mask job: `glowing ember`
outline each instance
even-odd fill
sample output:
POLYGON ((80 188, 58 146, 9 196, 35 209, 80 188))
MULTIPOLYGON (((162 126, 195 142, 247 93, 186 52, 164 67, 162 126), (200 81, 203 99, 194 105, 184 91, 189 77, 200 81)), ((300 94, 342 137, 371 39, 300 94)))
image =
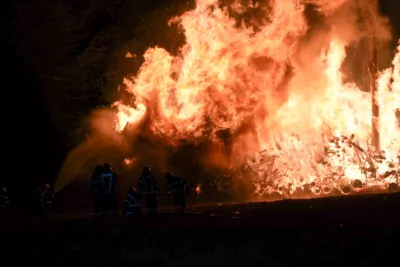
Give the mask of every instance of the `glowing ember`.
MULTIPOLYGON (((400 43, 392 67, 379 74, 378 85, 378 101, 381 108, 379 120, 382 152, 377 154, 371 149, 371 96, 351 83, 345 83, 340 68, 346 56, 346 47, 350 42, 347 35, 334 25, 323 37, 328 40, 326 50, 313 49, 313 44, 305 45, 302 40, 308 28, 304 15, 304 2, 313 2, 330 14, 348 1, 328 1, 336 4, 326 5, 326 1, 311 1, 287 0, 273 1, 273 7, 265 11, 267 19, 259 24, 256 32, 252 27, 238 26, 235 20, 228 16, 228 11, 219 7, 217 0, 198 0, 196 8, 169 22, 180 23, 186 37, 186 44, 182 47, 179 55, 174 57, 161 47, 149 48, 144 55, 145 61, 135 78, 124 80, 128 90, 134 97, 134 107, 118 102, 114 104, 118 111, 117 130, 121 131, 128 125, 138 125, 147 115, 151 119, 150 129, 154 134, 174 140, 204 136, 206 131, 209 138, 216 140, 218 131, 227 129, 236 137, 231 160, 233 166, 239 166, 245 155, 253 176, 257 195, 279 192, 288 196, 307 187, 314 195, 329 194, 336 188, 345 194, 348 190, 347 185, 358 191, 354 183, 366 187, 387 188, 390 183, 400 183, 400 132, 396 112, 400 113, 400 43), (244 127, 250 129, 244 134, 237 133, 244 127)), ((243 12, 248 8, 236 2, 230 7, 236 12, 243 12)))
POLYGON ((126 58, 136 58, 136 55, 134 54, 132 54, 129 52, 126 53, 126 58))
POLYGON ((136 159, 137 158, 126 158, 125 160, 124 158, 124 163, 127 165, 132 165, 136 159))
POLYGON ((196 188, 195 189, 196 194, 200 194, 201 192, 201 188, 199 184, 198 184, 196 188))

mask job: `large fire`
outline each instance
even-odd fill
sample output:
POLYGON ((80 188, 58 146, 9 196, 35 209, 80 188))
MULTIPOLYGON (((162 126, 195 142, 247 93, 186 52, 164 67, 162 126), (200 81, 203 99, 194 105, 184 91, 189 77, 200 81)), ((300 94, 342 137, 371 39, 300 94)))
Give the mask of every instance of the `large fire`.
POLYGON ((380 106, 379 124, 381 152, 374 152, 371 145, 371 93, 360 90, 355 84, 346 82, 340 68, 346 56, 346 48, 352 41, 353 36, 334 23, 322 34, 323 38, 308 42, 303 39, 309 28, 304 14, 305 4, 312 2, 329 18, 334 17, 340 8, 352 1, 283 0, 273 1, 262 7, 255 4, 242 5, 239 0, 225 8, 221 7, 217 0, 197 0, 195 9, 171 20, 170 23, 179 23, 186 37, 186 44, 182 47, 178 56, 173 56, 161 47, 149 48, 144 55, 145 61, 135 77, 125 79, 126 88, 134 100, 131 106, 120 101, 114 104, 118 111, 117 131, 123 131, 126 126, 134 127, 142 122, 146 117, 150 117, 150 132, 169 141, 188 139, 193 140, 205 136, 217 140, 218 131, 227 130, 235 137, 230 160, 233 167, 245 162, 254 174, 253 181, 258 195, 276 192, 289 195, 308 186, 314 194, 329 193, 336 187, 343 191, 343 187, 357 181, 365 187, 387 188, 389 183, 400 183, 400 130, 399 120, 396 116, 400 111, 400 43, 391 67, 379 73, 377 85, 377 100, 380 106), (258 8, 265 12, 265 19, 249 24, 239 25, 230 13, 241 14, 250 8, 258 8))

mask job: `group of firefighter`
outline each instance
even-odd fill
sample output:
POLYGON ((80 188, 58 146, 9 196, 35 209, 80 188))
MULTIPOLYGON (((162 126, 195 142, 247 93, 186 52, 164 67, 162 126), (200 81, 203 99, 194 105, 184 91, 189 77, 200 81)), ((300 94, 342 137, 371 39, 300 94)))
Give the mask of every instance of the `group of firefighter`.
MULTIPOLYGON (((141 215, 144 207, 147 215, 153 215, 157 213, 158 209, 158 190, 159 192, 158 182, 148 166, 144 166, 142 170, 141 174, 138 180, 137 187, 133 186, 129 188, 127 196, 124 202, 123 214, 126 216, 134 216, 141 215)), ((91 180, 91 189, 93 198, 95 215, 101 215, 106 216, 111 213, 115 217, 118 213, 116 189, 118 179, 110 164, 106 163, 102 166, 97 166, 94 171, 91 180)), ((186 198, 190 190, 185 180, 175 176, 170 172, 165 172, 168 199, 171 200, 171 195, 176 206, 179 206, 183 214, 187 214, 187 209, 186 198)))
MULTIPOLYGON (((45 218, 46 217, 51 217, 52 211, 52 206, 55 196, 50 184, 45 184, 38 187, 36 191, 36 195, 35 202, 37 208, 36 209, 38 213, 39 217, 45 218)), ((7 188, 3 186, 0 191, 0 220, 7 211, 10 207, 10 200, 8 195, 7 188)))
MULTIPOLYGON (((118 210, 116 188, 118 179, 110 164, 106 163, 104 165, 96 167, 94 171, 90 182, 94 205, 94 211, 95 215, 102 215, 106 218, 110 213, 114 216, 118 215, 118 210)), ((158 209, 158 193, 159 189, 157 180, 151 172, 150 168, 145 166, 142 171, 137 184, 137 187, 133 186, 129 188, 127 196, 124 202, 124 206, 123 213, 125 216, 142 215, 142 207, 146 210, 146 214, 153 215, 157 213, 158 209)), ((168 199, 173 201, 180 209, 183 214, 187 214, 187 206, 186 201, 187 195, 191 192, 185 180, 175 176, 170 172, 165 172, 168 199)), ((37 199, 38 215, 43 218, 51 217, 52 213, 52 208, 55 195, 53 190, 49 183, 38 187, 36 193, 37 199)), ((10 206, 10 202, 6 187, 1 187, 0 196, 0 219, 10 206)))

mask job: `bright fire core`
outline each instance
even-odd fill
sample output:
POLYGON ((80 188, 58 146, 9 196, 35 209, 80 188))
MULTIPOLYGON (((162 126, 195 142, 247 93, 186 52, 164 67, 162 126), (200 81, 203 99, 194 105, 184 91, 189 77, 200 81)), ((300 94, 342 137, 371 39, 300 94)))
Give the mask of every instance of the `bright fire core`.
POLYGON ((169 140, 195 139, 205 136, 217 140, 217 132, 226 129, 235 137, 232 149, 231 164, 240 164, 245 160, 256 175, 253 181, 257 194, 261 195, 279 191, 289 194, 310 184, 314 193, 327 192, 358 180, 367 187, 387 188, 390 183, 399 183, 400 157, 400 130, 398 114, 400 110, 400 42, 391 66, 377 75, 377 101, 380 107, 379 128, 382 153, 373 153, 371 146, 371 94, 361 90, 353 83, 345 82, 345 74, 341 72, 341 66, 346 57, 346 47, 354 43, 358 34, 350 21, 347 28, 338 12, 351 9, 359 1, 287 0, 270 1, 269 6, 243 5, 238 1, 222 9, 217 0, 198 0, 195 9, 171 20, 170 23, 179 23, 186 38, 186 43, 180 50, 179 55, 173 56, 161 47, 149 48, 144 55, 145 60, 135 78, 125 78, 126 87, 134 100, 132 106, 121 102, 114 103, 118 111, 117 130, 122 131, 127 125, 134 126, 150 116, 150 129, 152 133, 169 140), (329 27, 310 36, 309 26, 304 14, 305 2, 312 2, 327 19, 329 27), (238 25, 232 14, 242 14, 248 10, 257 8, 265 13, 265 18, 238 25))

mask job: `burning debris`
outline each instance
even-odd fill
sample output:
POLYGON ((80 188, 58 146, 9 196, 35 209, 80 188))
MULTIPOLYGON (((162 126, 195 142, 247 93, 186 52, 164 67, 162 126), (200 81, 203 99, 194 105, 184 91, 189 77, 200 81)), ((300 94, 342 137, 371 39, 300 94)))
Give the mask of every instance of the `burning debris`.
POLYGON ((298 194, 312 193, 312 195, 327 195, 336 192, 336 194, 347 194, 353 191, 359 191, 365 188, 374 188, 377 190, 388 190, 392 192, 397 192, 400 182, 400 150, 397 157, 389 158, 385 156, 385 152, 376 153, 370 146, 364 149, 354 141, 355 135, 349 137, 343 136, 339 137, 333 136, 326 137, 326 145, 324 148, 324 155, 315 157, 315 165, 312 167, 315 172, 306 179, 300 176, 287 176, 288 173, 302 172, 289 164, 280 164, 276 162, 279 157, 279 153, 269 153, 265 150, 260 152, 253 157, 247 157, 246 162, 246 168, 249 168, 253 174, 253 182, 256 188, 255 195, 259 197, 277 192, 288 197, 298 194), (360 169, 353 169, 354 173, 345 173, 350 166, 358 166, 360 169))

